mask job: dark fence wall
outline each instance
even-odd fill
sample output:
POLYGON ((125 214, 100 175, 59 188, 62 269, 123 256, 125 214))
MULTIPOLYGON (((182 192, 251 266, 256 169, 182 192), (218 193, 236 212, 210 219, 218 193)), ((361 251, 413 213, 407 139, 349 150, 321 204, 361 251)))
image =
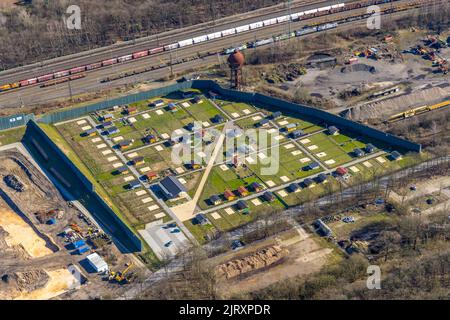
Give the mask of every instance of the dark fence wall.
POLYGON ((93 216, 106 233, 110 235, 121 251, 126 252, 136 252, 141 251, 142 247, 141 241, 133 232, 112 210, 95 191, 93 185, 45 133, 34 121, 29 121, 22 141, 33 157, 52 179, 56 180, 55 186, 62 188, 61 193, 66 196, 70 195, 71 198, 66 200, 79 200, 93 216))
POLYGON ((24 126, 29 120, 34 119, 34 114, 18 114, 16 115, 4 117, 0 117, 0 130, 4 130, 11 129, 17 127, 24 126))
POLYGON ((165 87, 155 89, 148 91, 109 100, 85 106, 69 109, 48 114, 38 119, 38 122, 48 123, 55 123, 78 118, 92 112, 113 107, 113 106, 129 104, 137 102, 159 96, 163 96, 175 91, 190 88, 190 82, 186 82, 182 83, 179 83, 165 87))

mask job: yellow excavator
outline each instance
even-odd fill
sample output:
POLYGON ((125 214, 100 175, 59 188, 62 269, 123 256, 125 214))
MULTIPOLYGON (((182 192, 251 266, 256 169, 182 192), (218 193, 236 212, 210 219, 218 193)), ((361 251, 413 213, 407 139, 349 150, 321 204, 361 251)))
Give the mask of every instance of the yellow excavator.
POLYGON ((119 283, 129 282, 128 281, 127 277, 126 279, 126 274, 133 268, 134 264, 133 262, 126 264, 126 268, 121 272, 120 271, 118 272, 111 271, 109 276, 109 280, 112 281, 114 280, 115 281, 119 283))

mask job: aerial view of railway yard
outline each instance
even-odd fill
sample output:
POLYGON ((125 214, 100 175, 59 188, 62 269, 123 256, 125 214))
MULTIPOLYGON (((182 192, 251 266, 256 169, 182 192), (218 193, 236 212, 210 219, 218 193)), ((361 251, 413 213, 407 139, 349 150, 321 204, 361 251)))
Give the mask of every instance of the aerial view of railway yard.
POLYGON ((389 300, 448 299, 450 264, 450 79, 448 75, 450 56, 450 2, 442 0, 299 1, 295 0, 127 1, 19 1, 0 1, 0 235, 0 300, 187 300, 168 313, 212 317, 212 310, 197 303, 204 300, 248 300, 235 304, 232 311, 215 310, 226 315, 272 315, 270 302, 258 309, 252 300, 389 300))

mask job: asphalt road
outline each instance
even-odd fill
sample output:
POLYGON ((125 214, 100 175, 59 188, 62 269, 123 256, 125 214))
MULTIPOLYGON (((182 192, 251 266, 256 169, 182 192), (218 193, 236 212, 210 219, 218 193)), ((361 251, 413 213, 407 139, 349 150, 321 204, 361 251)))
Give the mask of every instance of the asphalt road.
MULTIPOLYGON (((127 84, 160 79, 170 74, 168 68, 159 69, 141 74, 106 83, 101 83, 100 80, 110 76, 152 66, 160 65, 161 63, 170 61, 170 57, 168 53, 161 54, 116 65, 86 73, 87 77, 68 83, 64 83, 50 87, 42 88, 38 86, 34 86, 6 92, 0 94, 0 108, 15 108, 23 105, 30 106, 47 103, 63 98, 70 97, 70 90, 74 96, 90 92, 94 92, 100 90, 116 88, 127 84)), ((200 52, 205 52, 233 46, 257 39, 261 39, 288 31, 286 24, 279 24, 269 27, 258 29, 250 33, 243 33, 227 38, 221 38, 220 40, 207 42, 194 46, 190 46, 176 50, 172 54, 173 59, 191 57, 196 55, 200 52)), ((173 66, 173 73, 181 73, 193 69, 217 63, 225 63, 226 56, 208 56, 208 57, 191 61, 173 66)), ((308 23, 316 21, 323 21, 324 17, 305 21, 295 22, 291 23, 291 30, 299 29, 308 23)), ((339 27, 341 29, 352 28, 356 25, 364 25, 365 21, 347 23, 339 27)), ((366 9, 362 9, 354 10, 345 14, 365 13, 366 9)), ((328 15, 325 19, 329 19, 341 17, 342 13, 328 15)), ((397 16, 403 14, 402 12, 393 14, 397 16)), ((400 2, 408 2, 408 0, 403 0, 400 2)), ((288 41, 296 41, 294 38, 288 41)), ((280 42, 281 45, 286 42, 280 42)))

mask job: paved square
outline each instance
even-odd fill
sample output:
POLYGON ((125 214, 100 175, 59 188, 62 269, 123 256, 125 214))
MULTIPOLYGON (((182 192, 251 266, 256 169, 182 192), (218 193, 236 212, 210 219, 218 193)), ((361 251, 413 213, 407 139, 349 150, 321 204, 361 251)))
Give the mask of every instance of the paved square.
POLYGON ((328 165, 331 165, 335 163, 335 160, 333 159, 328 159, 330 160, 326 160, 324 163, 328 165))
POLYGON ((146 203, 148 203, 154 200, 150 197, 147 197, 141 200, 141 202, 145 204, 146 203))
POLYGON ((155 146, 155 150, 160 151, 164 150, 162 149, 164 148, 160 145, 156 145, 158 146, 155 146))
POLYGON ((306 138, 307 139, 304 139, 300 140, 300 143, 305 144, 307 144, 311 142, 310 140, 306 138))
POLYGON ((261 205, 261 201, 260 200, 256 198, 256 199, 251 200, 252 204, 256 206, 257 206, 261 205))
POLYGON ((206 121, 204 121, 203 123, 202 121, 202 126, 205 127, 209 127, 210 125, 210 123, 206 121))
POLYGON ((290 149, 295 147, 294 144, 290 143, 284 146, 285 149, 290 149))
POLYGON ((91 141, 94 143, 100 142, 102 139, 98 137, 97 138, 93 138, 91 141))
POLYGON ((352 172, 356 173, 360 171, 356 166, 352 166, 349 168, 352 172))
POLYGON ((263 153, 260 152, 257 154, 260 159, 264 159, 268 157, 263 153))
POLYGON ((278 124, 282 126, 283 126, 288 124, 289 122, 285 120, 278 122, 278 124))
POLYGON ((118 142, 123 140, 124 138, 121 136, 117 136, 119 137, 115 137, 112 139, 114 142, 118 142))
POLYGON ((234 112, 235 113, 231 113, 231 116, 234 118, 238 118, 240 115, 239 114, 234 112))
POLYGON ((266 131, 270 134, 278 132, 279 131, 275 128, 272 128, 266 131))
POLYGON ((131 181, 135 179, 134 176, 126 176, 128 177, 124 177, 124 181, 127 182, 131 181))
POLYGON ((81 129, 84 131, 88 130, 92 128, 90 125, 86 125, 88 126, 83 126, 81 129))
POLYGON ((146 194, 147 192, 144 190, 140 190, 135 193, 137 196, 141 196, 146 194))
POLYGON ((166 133, 162 133, 161 136, 163 139, 169 139, 170 137, 170 135, 166 133))
POLYGON ((296 151, 292 151, 291 153, 294 157, 295 156, 302 154, 302 151, 298 150, 294 150, 296 151))
POLYGON ((234 212, 234 210, 230 207, 226 208, 223 210, 229 215, 233 214, 234 212))
POLYGON ((252 120, 257 121, 262 119, 262 117, 258 115, 257 116, 253 116, 252 119, 252 120))
POLYGON ((364 163, 363 161, 363 165, 368 168, 372 167, 373 166, 369 161, 365 161, 364 163))
POLYGON ((107 145, 103 143, 101 144, 100 144, 96 146, 98 150, 99 149, 106 148, 107 146, 107 145))
POLYGON ((245 159, 249 164, 250 162, 250 164, 255 162, 255 161, 252 157, 248 156, 250 157, 246 157, 245 159))
POLYGON ((174 133, 178 135, 179 135, 183 134, 183 130, 181 129, 178 129, 174 130, 174 133))
POLYGON ((385 163, 386 161, 383 157, 379 156, 381 157, 377 157, 376 160, 380 163, 385 163))
POLYGON ((117 168, 122 166, 124 164, 120 163, 115 163, 111 166, 113 166, 113 168, 117 168))
POLYGON ((222 218, 219 213, 215 212, 214 212, 210 214, 212 215, 211 216, 216 220, 222 218))
POLYGON ((187 183, 185 179, 181 177, 177 179, 179 180, 179 182, 183 184, 186 184, 187 183))
POLYGON ((312 145, 308 147, 307 148, 312 151, 313 150, 319 149, 318 148, 318 146, 316 145, 312 145))
POLYGON ((220 165, 220 167, 222 171, 226 171, 229 170, 228 166, 224 164, 220 165))
POLYGON ((270 187, 272 187, 276 185, 272 180, 268 180, 267 182, 266 180, 266 184, 270 187))
MULTIPOLYGON (((140 234, 149 245, 158 258, 161 260, 174 257, 175 255, 189 246, 189 241, 186 237, 183 232, 173 232, 174 229, 178 229, 178 227, 172 228, 167 227, 167 225, 162 223, 162 221, 155 221, 157 222, 148 223, 143 230, 137 230, 140 234)), ((155 218, 160 219, 166 215, 162 212, 155 214, 155 218)))
POLYGON ((161 110, 157 110, 154 112, 158 115, 161 115, 165 113, 161 110))
POLYGON ((142 173, 144 173, 150 171, 150 167, 146 166, 148 167, 141 168, 140 171, 142 173))
POLYGON ((279 136, 275 136, 274 139, 278 141, 284 138, 282 135, 277 135, 279 136))
POLYGON ((181 105, 186 108, 190 106, 191 105, 187 102, 183 102, 181 105))
POLYGON ((117 156, 112 156, 107 158, 108 162, 112 162, 113 161, 118 160, 117 156))
POLYGON ((319 152, 321 153, 317 153, 316 156, 320 158, 321 158, 327 155, 325 152, 319 152))
POLYGON ((130 123, 134 123, 137 122, 136 118, 132 117, 128 118, 128 120, 130 123))
POLYGON ((159 206, 157 205, 151 205, 153 206, 149 206, 148 209, 149 211, 153 211, 159 208, 159 206))
POLYGON ((127 156, 129 159, 134 158, 138 156, 138 153, 137 152, 134 152, 127 154, 127 156))
POLYGON ((182 167, 179 167, 175 168, 175 171, 179 174, 181 174, 185 172, 185 171, 182 167))
POLYGON ((306 157, 302 158, 300 160, 301 163, 305 163, 310 161, 310 158, 306 157))
POLYGON ((283 198, 287 196, 288 194, 287 195, 286 191, 282 190, 277 193, 283 198))
POLYGON ((286 176, 281 176, 280 178, 283 182, 287 182, 291 180, 286 176))
POLYGON ((87 123, 87 121, 83 119, 84 120, 81 120, 77 121, 77 124, 80 125, 87 123))
POLYGON ((147 113, 143 113, 145 114, 142 114, 142 117, 145 119, 149 119, 150 117, 151 116, 147 113))

